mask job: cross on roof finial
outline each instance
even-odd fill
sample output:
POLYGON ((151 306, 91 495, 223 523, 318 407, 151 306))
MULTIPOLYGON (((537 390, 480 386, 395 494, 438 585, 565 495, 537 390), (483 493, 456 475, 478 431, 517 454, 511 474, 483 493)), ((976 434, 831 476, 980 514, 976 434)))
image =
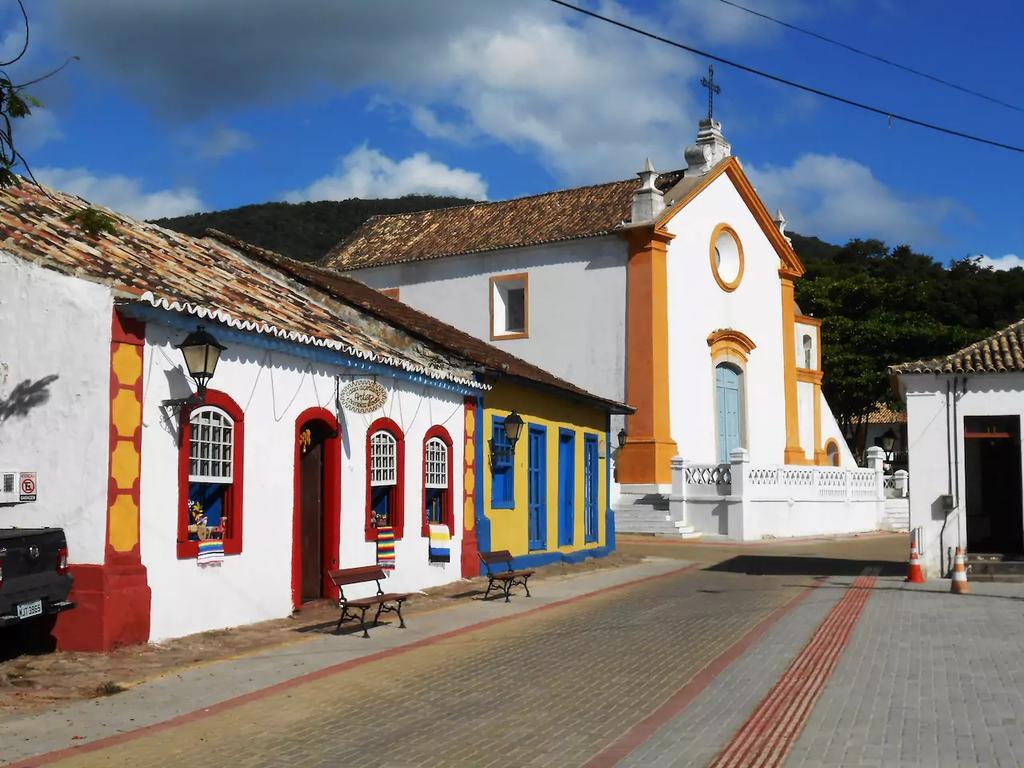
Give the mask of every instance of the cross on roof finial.
POLYGON ((714 72, 713 65, 709 64, 708 71, 708 77, 702 77, 701 81, 701 85, 708 89, 708 121, 712 120, 713 112, 713 98, 715 94, 720 94, 721 90, 720 86, 714 82, 714 72))

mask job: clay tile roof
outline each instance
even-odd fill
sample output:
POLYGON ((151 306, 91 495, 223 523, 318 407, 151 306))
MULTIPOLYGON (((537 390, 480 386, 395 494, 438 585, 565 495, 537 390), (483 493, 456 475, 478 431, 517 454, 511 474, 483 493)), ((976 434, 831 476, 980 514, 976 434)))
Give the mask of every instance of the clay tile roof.
POLYGON ((349 323, 328 310, 314 291, 298 291, 279 271, 266 268, 233 249, 211 239, 196 239, 92 205, 112 218, 117 233, 89 236, 67 217, 90 206, 83 199, 26 182, 0 191, 0 251, 69 275, 110 286, 119 302, 148 304, 157 308, 207 317, 245 331, 272 335, 298 344, 322 347, 385 365, 475 388, 481 386, 465 368, 458 368, 451 360, 419 354, 404 332, 380 333, 375 317, 370 324, 354 315, 349 323))
POLYGON ((595 395, 540 368, 397 300, 391 298, 359 281, 325 268, 292 259, 245 242, 217 230, 207 230, 207 236, 236 248, 252 258, 259 259, 285 272, 305 284, 329 294, 344 303, 375 315, 387 322, 447 351, 470 361, 480 368, 482 373, 521 380, 526 383, 557 391, 598 406, 614 413, 632 413, 635 409, 621 403, 595 395))
POLYGON ((889 374, 946 373, 995 373, 1024 371, 1024 320, 1021 320, 996 333, 957 352, 947 356, 908 362, 889 367, 889 374))
POLYGON ((906 411, 897 411, 893 409, 888 405, 884 403, 877 403, 873 411, 866 416, 866 423, 871 424, 883 424, 906 423, 907 419, 906 411))
MULTIPOLYGON (((323 260, 325 266, 344 271, 370 267, 606 235, 614 231, 630 217, 633 194, 639 183, 637 178, 562 190, 504 201, 476 204, 412 213, 375 216, 370 218, 345 240, 333 248, 323 260)), ((682 170, 659 175, 657 186, 664 192, 681 180, 682 170)))

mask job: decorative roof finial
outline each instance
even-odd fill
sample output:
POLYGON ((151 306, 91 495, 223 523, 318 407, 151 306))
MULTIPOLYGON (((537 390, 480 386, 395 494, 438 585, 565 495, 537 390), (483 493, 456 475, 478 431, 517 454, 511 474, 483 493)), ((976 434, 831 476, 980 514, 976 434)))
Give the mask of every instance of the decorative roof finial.
POLYGON ((707 119, 713 121, 713 99, 714 95, 722 93, 719 85, 714 82, 714 69, 712 64, 708 65, 708 77, 701 77, 701 85, 708 89, 708 106, 707 119))
POLYGON ((657 189, 656 183, 658 175, 649 158, 645 160, 643 169, 637 174, 641 182, 640 187, 634 192, 631 216, 631 223, 654 220, 664 209, 663 193, 657 189))

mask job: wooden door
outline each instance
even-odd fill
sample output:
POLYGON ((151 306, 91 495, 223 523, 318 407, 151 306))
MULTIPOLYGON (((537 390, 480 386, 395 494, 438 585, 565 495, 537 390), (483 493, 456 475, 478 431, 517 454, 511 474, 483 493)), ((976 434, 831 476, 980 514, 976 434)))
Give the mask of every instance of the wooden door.
POLYGON ((322 597, 323 506, 324 448, 323 439, 312 441, 300 458, 300 543, 301 565, 301 597, 304 602, 322 597))
POLYGON ((546 548, 547 506, 546 428, 530 425, 528 433, 528 466, 527 470, 528 492, 528 545, 530 550, 542 550, 546 548))
POLYGON ((598 441, 597 437, 593 435, 586 435, 584 443, 584 469, 585 523, 584 530, 585 542, 596 542, 598 538, 598 512, 599 480, 598 441))
POLYGON ((558 468, 559 476, 559 546, 570 546, 574 543, 575 497, 575 434, 570 430, 560 430, 559 437, 559 464, 558 468))

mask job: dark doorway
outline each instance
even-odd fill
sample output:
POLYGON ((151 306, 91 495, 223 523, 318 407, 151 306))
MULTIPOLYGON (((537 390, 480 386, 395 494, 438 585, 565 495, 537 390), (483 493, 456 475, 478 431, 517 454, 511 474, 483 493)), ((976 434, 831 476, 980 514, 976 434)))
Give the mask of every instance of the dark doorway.
POLYGON ((968 551, 978 553, 995 553, 1019 555, 1024 552, 1024 511, 1022 507, 1020 420, 1019 416, 994 416, 990 417, 964 417, 964 429, 966 492, 966 522, 968 551))
POLYGON ((299 429, 299 532, 301 601, 306 602, 324 597, 325 503, 325 472, 326 441, 334 436, 333 431, 321 421, 309 421, 299 429))

